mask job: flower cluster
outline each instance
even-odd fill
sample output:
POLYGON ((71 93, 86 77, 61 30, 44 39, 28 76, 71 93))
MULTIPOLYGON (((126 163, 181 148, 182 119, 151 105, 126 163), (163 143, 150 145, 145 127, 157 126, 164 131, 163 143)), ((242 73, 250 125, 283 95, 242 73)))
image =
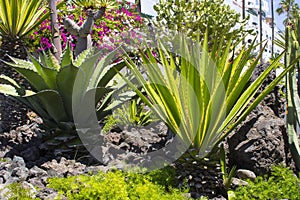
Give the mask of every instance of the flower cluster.
MULTIPOLYGON (((111 10, 107 10, 102 18, 96 21, 92 30, 91 34, 94 46, 110 51, 116 48, 117 44, 120 44, 126 37, 128 43, 131 37, 136 35, 133 30, 143 26, 144 20, 139 15, 134 12, 135 6, 128 2, 120 4, 120 9, 111 10)), ((75 21, 79 26, 83 23, 86 18, 86 12, 80 8, 74 6, 70 6, 66 5, 58 11, 58 18, 60 33, 62 42, 62 46, 64 49, 68 41, 73 49, 76 44, 76 37, 72 35, 65 29, 63 25, 63 20, 65 16, 75 21)), ((31 34, 26 43, 30 51, 40 51, 51 50, 53 46, 51 42, 51 24, 50 20, 45 20, 38 28, 35 32, 31 34)))

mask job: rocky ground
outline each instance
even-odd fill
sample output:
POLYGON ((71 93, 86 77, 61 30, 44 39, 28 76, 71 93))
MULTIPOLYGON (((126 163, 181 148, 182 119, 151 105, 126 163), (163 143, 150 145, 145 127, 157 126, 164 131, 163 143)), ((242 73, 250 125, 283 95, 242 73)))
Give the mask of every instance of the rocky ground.
MULTIPOLYGON (((63 177, 100 171, 106 171, 116 166, 112 165, 104 165, 90 158, 89 163, 87 160, 81 161, 80 159, 72 157, 74 155, 66 155, 56 156, 53 152, 44 150, 42 140, 43 132, 39 127, 39 120, 36 122, 21 126, 0 135, 0 157, 3 158, 0 163, 0 189, 4 189, 0 193, 1 200, 5 198, 5 194, 9 190, 4 188, 9 184, 15 182, 21 182, 26 188, 30 188, 36 196, 42 199, 52 199, 58 194, 52 189, 47 187, 47 179, 50 177, 63 177), (40 190, 35 189, 36 187, 40 190)), ((156 151, 164 146, 168 141, 172 141, 173 135, 168 132, 166 127, 162 123, 158 123, 153 130, 140 129, 141 131, 131 127, 130 130, 115 130, 108 133, 105 137, 109 142, 106 148, 111 149, 123 149, 123 157, 135 155, 136 158, 147 153, 156 151)), ((174 164, 180 173, 177 175, 182 184, 184 179, 188 177, 191 188, 195 188, 191 192, 191 196, 197 198, 203 195, 213 197, 219 196, 222 200, 222 181, 220 172, 220 168, 217 169, 213 168, 206 169, 210 165, 196 164, 190 165, 179 163, 174 164)), ((114 163, 118 163, 118 160, 110 160, 114 163)))
MULTIPOLYGON (((113 165, 104 165, 91 158, 82 160, 74 155, 56 155, 52 152, 43 148, 42 138, 45 132, 39 128, 40 118, 27 124, 26 124, 13 129, 0 135, 0 157, 3 158, 0 163, 0 189, 4 189, 0 192, 0 198, 5 199, 4 194, 9 191, 4 187, 13 182, 21 182, 26 188, 30 188, 36 196, 42 199, 53 199, 58 193, 52 189, 47 187, 47 178, 56 176, 63 177, 74 175, 90 173, 95 173, 100 170, 105 171, 110 170, 113 165)), ((271 111, 260 113, 256 110, 253 114, 248 117, 248 122, 238 127, 236 134, 229 137, 227 144, 228 148, 228 158, 229 166, 237 166, 239 170, 239 178, 252 178, 263 173, 267 173, 271 164, 278 163, 289 163, 292 161, 287 156, 288 150, 285 145, 284 139, 282 135, 284 124, 281 119, 277 118, 272 115, 266 114, 271 111)), ((133 127, 128 130, 114 130, 108 133, 105 137, 108 142, 106 148, 111 150, 120 149, 124 151, 121 157, 131 156, 133 155, 137 158, 142 155, 155 151, 165 146, 167 142, 171 142, 173 138, 172 134, 168 133, 167 129, 162 123, 158 123, 155 130, 147 130, 139 131, 133 127)), ((226 195, 222 181, 220 166, 217 164, 198 162, 175 162, 175 167, 178 172, 178 178, 181 184, 187 179, 191 190, 190 196, 198 199, 201 195, 208 196, 212 199, 225 199, 226 195)), ((233 187, 245 184, 241 179, 235 178, 233 181, 233 187)), ((113 158, 106 154, 108 160, 113 158)), ((263 109, 258 106, 258 110, 263 109)), ((113 163, 118 163, 116 159, 113 163)))

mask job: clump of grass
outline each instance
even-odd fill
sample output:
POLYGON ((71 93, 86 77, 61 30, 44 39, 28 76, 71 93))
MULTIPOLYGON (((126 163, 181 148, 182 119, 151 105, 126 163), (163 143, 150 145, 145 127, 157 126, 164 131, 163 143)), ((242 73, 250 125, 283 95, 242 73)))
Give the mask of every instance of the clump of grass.
POLYGON ((7 192, 3 195, 9 200, 39 200, 39 198, 35 198, 33 193, 32 192, 29 188, 25 188, 20 182, 16 182, 4 187, 10 191, 8 192, 7 192))

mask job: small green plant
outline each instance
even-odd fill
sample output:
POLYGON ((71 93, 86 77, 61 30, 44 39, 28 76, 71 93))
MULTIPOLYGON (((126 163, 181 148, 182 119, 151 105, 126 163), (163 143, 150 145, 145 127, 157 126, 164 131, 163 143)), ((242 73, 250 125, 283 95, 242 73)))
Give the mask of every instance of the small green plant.
POLYGON ((109 115, 105 117, 104 123, 105 123, 103 127, 102 128, 102 133, 106 133, 112 129, 113 128, 117 126, 118 122, 118 121, 113 115, 109 115))
POLYGON ((122 106, 114 111, 113 114, 106 117, 105 124, 103 128, 103 133, 107 132, 112 129, 111 128, 119 126, 135 126, 139 127, 146 126, 151 123, 154 122, 158 121, 154 114, 151 110, 146 108, 146 105, 142 102, 140 98, 136 98, 138 99, 134 99, 130 100, 126 105, 126 103, 122 104, 122 106))
POLYGON ((105 174, 100 172, 96 175, 88 176, 86 175, 72 176, 65 178, 53 178, 48 180, 49 182, 48 186, 57 190, 60 194, 65 196, 69 199, 103 199, 126 200, 155 200, 160 199, 164 200, 174 199, 178 200, 189 199, 182 194, 186 191, 180 190, 172 186, 173 177, 174 170, 167 168, 146 174, 142 174, 131 172, 111 171, 105 174))
POLYGON ((241 199, 241 200, 248 199, 264 199, 262 200, 269 199, 286 199, 293 200, 300 199, 300 180, 289 168, 281 166, 273 166, 272 169, 271 176, 257 177, 254 182, 250 181, 248 186, 239 187, 234 191, 234 195, 232 199, 236 200, 241 199))
POLYGON ((0 162, 7 162, 9 160, 6 158, 0 158, 0 162))
POLYGON ((230 186, 232 182, 232 179, 236 173, 236 166, 234 166, 230 169, 229 173, 227 172, 226 167, 226 155, 224 147, 224 145, 222 142, 220 149, 220 159, 221 169, 223 176, 222 174, 223 182, 224 186, 227 192, 228 192, 230 186))
POLYGON ((25 188, 22 184, 23 183, 16 182, 11 184, 5 187, 10 190, 8 191, 10 192, 5 193, 5 197, 9 200, 30 200, 34 199, 38 200, 40 198, 34 198, 32 193, 29 188, 25 188))

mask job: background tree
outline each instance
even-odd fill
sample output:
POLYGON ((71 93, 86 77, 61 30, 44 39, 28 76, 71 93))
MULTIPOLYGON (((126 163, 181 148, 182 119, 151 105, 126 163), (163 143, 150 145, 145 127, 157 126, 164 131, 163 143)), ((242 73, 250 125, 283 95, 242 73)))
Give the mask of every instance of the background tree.
POLYGON ((294 18, 300 17, 299 16, 299 5, 293 0, 281 0, 280 5, 280 7, 276 9, 276 11, 279 15, 284 14, 286 14, 286 19, 284 21, 285 24, 289 22, 288 21, 294 18))
POLYGON ((61 59, 62 50, 61 41, 60 33, 59 28, 57 17, 56 0, 49 0, 50 13, 51 23, 52 40, 54 47, 54 49, 53 49, 55 57, 60 61, 61 59))
POLYGON ((242 18, 245 19, 245 0, 242 0, 242 18))
POLYGON ((242 32, 243 28, 243 22, 240 18, 240 14, 236 13, 235 11, 230 9, 230 6, 224 4, 224 0, 218 0, 214 1, 206 0, 192 0, 188 1, 184 0, 161 0, 153 7, 157 11, 157 15, 155 25, 163 29, 165 28, 182 32, 188 36, 193 39, 204 38, 204 33, 208 27, 211 31, 213 27, 217 27, 216 32, 209 31, 208 35, 210 36, 210 45, 215 41, 220 41, 223 36, 227 42, 232 35, 235 35, 235 39, 239 39, 245 32, 242 32), (227 33, 225 34, 219 34, 221 33, 227 33))
MULTIPOLYGON (((262 35, 263 35, 262 30, 262 25, 263 27, 262 22, 262 0, 259 0, 259 30, 260 28, 259 34, 260 50, 261 52, 263 47, 262 44, 262 40, 263 42, 262 35)), ((263 57, 261 57, 261 62, 263 62, 263 57)))
POLYGON ((274 2, 273 0, 269 0, 271 1, 271 19, 272 17, 271 21, 272 37, 271 55, 274 56, 274 45, 275 35, 274 30, 275 26, 274 21, 274 2))

